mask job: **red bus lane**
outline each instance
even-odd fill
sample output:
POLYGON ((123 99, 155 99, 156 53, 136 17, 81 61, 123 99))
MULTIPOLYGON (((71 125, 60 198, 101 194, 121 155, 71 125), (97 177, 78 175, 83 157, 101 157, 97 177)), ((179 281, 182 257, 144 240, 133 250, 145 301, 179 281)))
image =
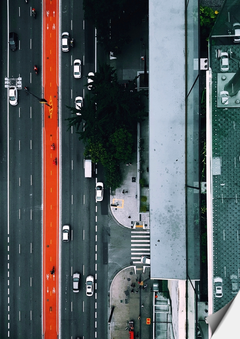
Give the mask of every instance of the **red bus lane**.
POLYGON ((59 246, 58 239, 59 231, 58 227, 59 223, 59 186, 58 188, 59 168, 58 162, 59 156, 59 151, 58 108, 58 67, 59 63, 58 56, 58 39, 59 35, 58 26, 58 15, 59 7, 58 0, 44 0, 43 9, 43 79, 44 97, 47 101, 47 105, 44 106, 43 146, 43 275, 42 279, 43 289, 43 329, 44 339, 52 339, 57 338, 59 331, 58 308, 58 277, 59 279, 58 270, 59 266, 58 261, 58 250, 59 246))

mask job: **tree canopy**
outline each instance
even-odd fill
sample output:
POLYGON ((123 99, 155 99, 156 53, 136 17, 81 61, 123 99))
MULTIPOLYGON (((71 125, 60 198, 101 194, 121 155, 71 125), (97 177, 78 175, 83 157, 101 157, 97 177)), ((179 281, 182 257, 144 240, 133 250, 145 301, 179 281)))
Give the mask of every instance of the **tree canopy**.
POLYGON ((131 42, 130 34, 131 28, 139 24, 148 14, 148 0, 133 0, 129 1, 125 0, 118 0, 114 1, 110 0, 83 0, 83 8, 85 12, 85 18, 92 21, 97 29, 98 33, 98 41, 103 44, 107 52, 113 51, 116 54, 121 53, 124 44, 131 42))
POLYGON ((146 91, 137 91, 136 86, 136 78, 126 84, 119 84, 116 73, 112 66, 105 64, 99 67, 99 71, 93 76, 92 89, 87 94, 81 111, 81 115, 76 115, 76 108, 70 108, 72 115, 68 120, 70 126, 74 125, 79 133, 79 139, 83 140, 85 144, 85 154, 91 157, 94 162, 99 162, 104 166, 106 173, 106 185, 114 189, 121 184, 122 176, 120 169, 120 164, 131 162, 132 156, 136 149, 137 122, 143 121, 147 114, 145 110, 144 99, 146 95, 146 91), (85 121, 85 127, 83 131, 80 131, 81 121, 85 121))

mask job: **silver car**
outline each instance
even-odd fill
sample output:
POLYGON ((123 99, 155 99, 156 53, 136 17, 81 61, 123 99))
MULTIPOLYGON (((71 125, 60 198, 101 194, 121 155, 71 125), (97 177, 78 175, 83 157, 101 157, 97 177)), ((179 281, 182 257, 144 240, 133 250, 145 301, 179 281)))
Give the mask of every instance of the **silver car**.
POLYGON ((223 295, 223 279, 220 277, 216 277, 215 276, 214 281, 215 297, 217 298, 221 298, 223 295))
POLYGON ((222 72, 227 72, 229 69, 229 59, 228 54, 227 52, 223 52, 221 53, 220 62, 220 68, 222 72))
POLYGON ((74 293, 78 293, 79 292, 80 278, 80 273, 76 272, 73 274, 73 291, 74 293))

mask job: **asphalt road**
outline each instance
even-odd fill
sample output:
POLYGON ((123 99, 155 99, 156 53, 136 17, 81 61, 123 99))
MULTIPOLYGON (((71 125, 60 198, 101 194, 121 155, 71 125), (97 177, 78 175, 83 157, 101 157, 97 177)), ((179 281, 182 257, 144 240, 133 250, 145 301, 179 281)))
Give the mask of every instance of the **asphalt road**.
MULTIPOLYGON (((41 85, 42 44, 41 37, 41 6, 34 4, 37 11, 37 19, 31 17, 31 3, 27 4, 23 1, 16 6, 10 1, 10 31, 16 32, 19 37, 19 49, 15 52, 9 52, 9 77, 22 76, 23 86, 27 86, 32 94, 27 94, 24 90, 18 91, 19 103, 16 107, 9 105, 6 89, 2 87, 1 113, 1 160, 0 164, 2 177, 0 200, 2 235, 0 239, 1 262, 0 297, 1 306, 0 337, 29 338, 40 337, 42 330, 42 209, 42 115, 43 111, 38 99, 44 97, 41 85), (40 72, 38 76, 33 73, 34 64, 38 65, 40 72), (9 178, 8 173, 8 149, 9 151, 9 178), (8 202, 8 178, 9 180, 9 207, 8 202)), ((95 71, 94 28, 92 24, 83 20, 82 2, 65 0, 62 4, 62 31, 68 31, 75 40, 75 46, 67 53, 61 53, 60 109, 62 118, 59 122, 61 133, 62 167, 60 229, 59 237, 61 241, 61 228, 63 224, 71 224, 71 241, 67 243, 60 242, 61 249, 60 312, 60 334, 62 338, 74 338, 78 335, 87 338, 100 337, 107 338, 108 302, 108 264, 109 220, 108 211, 109 193, 106 189, 103 203, 95 203, 95 182, 104 180, 103 169, 97 165, 92 179, 84 178, 83 160, 84 146, 73 129, 69 130, 67 120, 71 113, 66 106, 73 106, 75 97, 79 95, 85 96, 88 71, 95 71), (96 293, 93 297, 87 297, 85 291, 85 278, 90 274, 94 276, 96 293), (73 60, 77 58, 82 59, 82 79, 73 79, 73 60), (77 271, 81 273, 80 293, 72 293, 72 274, 77 271)), ((5 2, 1 2, 2 42, 0 47, 2 66, 0 71, 2 82, 7 75, 7 48, 8 44, 7 17, 7 10, 5 2)))

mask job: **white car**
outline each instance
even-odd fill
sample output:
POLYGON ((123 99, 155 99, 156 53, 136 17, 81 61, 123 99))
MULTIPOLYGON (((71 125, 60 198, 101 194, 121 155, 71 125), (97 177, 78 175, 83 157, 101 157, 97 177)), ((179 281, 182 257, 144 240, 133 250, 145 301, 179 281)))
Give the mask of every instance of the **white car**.
POLYGON ((63 32, 62 35, 62 51, 65 52, 69 52, 69 43, 70 39, 69 34, 68 32, 63 32))
POLYGON ((9 102, 12 106, 16 106, 18 103, 18 92, 16 86, 10 86, 8 90, 9 102))
POLYGON ((223 52, 221 53, 220 62, 220 68, 222 72, 227 72, 229 69, 229 59, 228 54, 227 52, 223 52))
POLYGON ((220 94, 221 99, 221 103, 227 105, 228 103, 229 95, 228 91, 221 91, 220 94))
POLYGON ((70 226, 68 225, 64 225, 62 229, 62 238, 63 242, 68 242, 70 238, 70 226))
POLYGON ((223 295, 222 284, 223 286, 223 279, 220 277, 215 277, 214 279, 215 293, 215 297, 217 298, 221 298, 223 295))
MULTIPOLYGON (((83 105, 83 97, 79 96, 75 98, 75 107, 77 110, 81 110, 81 109, 83 105)), ((76 115, 81 115, 81 113, 79 112, 77 112, 76 115)))
POLYGON ((236 37, 234 39, 234 43, 240 43, 240 23, 234 23, 233 26, 234 34, 236 37))
POLYGON ((103 200, 104 192, 104 186, 102 182, 97 182, 96 187, 96 201, 99 202, 103 200))
POLYGON ((93 85, 92 86, 93 79, 89 77, 94 77, 94 73, 93 72, 89 72, 88 75, 88 87, 87 85, 88 90, 91 90, 93 85))
POLYGON ((80 273, 76 272, 73 274, 73 291, 74 293, 78 293, 79 292, 80 278, 80 273))
POLYGON ((81 78, 81 61, 80 59, 76 59, 75 61, 74 59, 73 68, 73 72, 74 78, 81 78))
POLYGON ((88 277, 87 275, 86 282, 86 295, 88 296, 92 296, 94 292, 94 277, 90 275, 88 277))
POLYGON ((147 256, 142 256, 141 259, 141 263, 148 265, 150 265, 150 258, 146 257, 147 256))

